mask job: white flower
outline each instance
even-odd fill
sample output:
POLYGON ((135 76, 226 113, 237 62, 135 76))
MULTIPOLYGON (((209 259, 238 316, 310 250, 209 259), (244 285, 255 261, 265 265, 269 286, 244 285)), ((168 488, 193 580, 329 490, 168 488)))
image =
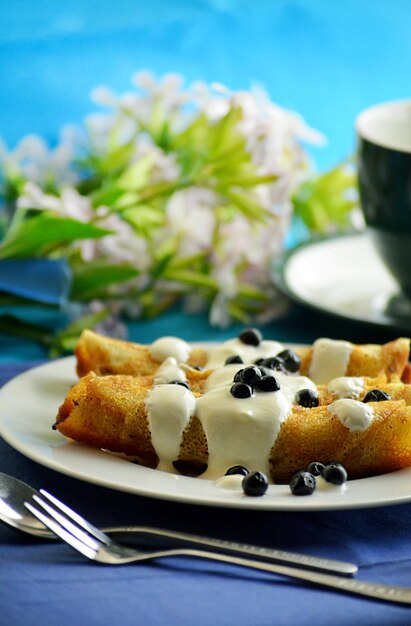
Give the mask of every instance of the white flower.
POLYGON ((197 252, 210 248, 215 224, 215 217, 213 212, 213 208, 216 203, 216 196, 212 191, 205 189, 196 187, 192 187, 187 189, 175 192, 167 202, 166 206, 167 226, 167 233, 173 236, 178 236, 179 240, 179 252, 181 256, 188 256, 197 252))
POLYGON ((40 185, 52 179, 57 185, 66 184, 73 184, 79 181, 78 175, 73 166, 74 157, 81 142, 80 133, 72 127, 65 127, 60 132, 59 141, 54 148, 50 148, 43 139, 35 135, 28 135, 19 142, 14 150, 9 151, 3 142, 0 147, 0 166, 8 177, 21 176, 40 185))
MULTIPOLYGON (((217 283, 218 291, 210 310, 211 322, 222 326, 228 325, 230 304, 240 293, 241 283, 247 282, 268 294, 272 290, 268 269, 272 257, 282 252, 292 213, 292 195, 312 168, 303 143, 320 143, 323 137, 308 126, 300 116, 273 103, 261 86, 247 91, 231 91, 219 82, 209 85, 198 81, 186 88, 180 75, 168 74, 159 79, 149 72, 139 72, 132 77, 133 90, 118 94, 104 86, 95 88, 91 94, 92 100, 107 110, 103 113, 95 113, 86 119, 84 135, 65 129, 55 147, 51 148, 39 137, 31 136, 24 138, 12 152, 0 143, 0 162, 7 178, 27 181, 17 203, 20 208, 43 210, 108 229, 113 233, 101 238, 75 241, 71 245, 85 262, 100 259, 113 263, 129 263, 140 271, 138 278, 115 287, 129 311, 140 312, 142 303, 128 301, 127 295, 146 287, 151 289, 150 267, 157 259, 157 251, 170 245, 182 268, 186 257, 204 258, 209 268, 209 276, 217 283), (201 151, 201 132, 207 132, 207 125, 198 124, 190 135, 190 123, 200 114, 212 127, 233 109, 240 113, 234 138, 248 153, 243 160, 228 162, 235 175, 276 176, 276 181, 247 187, 246 194, 265 211, 267 218, 264 223, 248 218, 231 204, 229 191, 241 194, 242 188, 230 182, 231 168, 221 168, 201 151), (96 195, 82 195, 75 186, 83 180, 74 165, 75 157, 83 154, 96 160, 96 177, 89 180, 91 187, 101 174, 108 173, 104 188, 107 206, 95 207, 92 200, 96 195), (147 240, 124 219, 138 215, 139 202, 143 202, 150 230, 147 240), (188 128, 189 146, 179 145, 177 133, 188 128), (130 213, 116 213, 119 207, 130 207, 130 213), (191 159, 191 151, 198 148, 198 153, 191 159), (132 167, 143 158, 142 167, 132 167), (54 193, 45 193, 43 189, 53 189, 54 193)), ((154 287, 153 299, 182 292, 182 284, 160 277, 154 287)), ((201 292, 185 286, 192 303, 198 300, 201 292)), ((230 137, 223 133, 221 144, 230 147, 230 137)), ((271 312, 280 306, 274 302, 271 312)))
POLYGON ((60 196, 44 193, 36 183, 29 182, 24 185, 24 193, 18 199, 17 203, 19 207, 42 210, 49 210, 62 216, 72 218, 86 223, 90 221, 94 214, 90 198, 82 195, 74 188, 70 187, 66 187, 62 189, 60 196))
POLYGON ((47 210, 58 211, 60 206, 60 199, 57 197, 43 192, 39 185, 34 182, 27 182, 24 186, 23 193, 17 200, 17 207, 25 209, 30 209, 47 210))
POLYGON ((133 264, 136 268, 145 271, 149 268, 151 262, 147 249, 147 242, 141 237, 137 235, 130 226, 126 223, 116 214, 112 214, 99 223, 99 226, 113 231, 114 235, 108 235, 101 239, 95 240, 96 255, 108 258, 111 262, 125 262, 133 264))
POLYGON ((138 88, 142 89, 145 94, 142 98, 152 103, 160 101, 166 110, 171 110, 181 106, 189 99, 189 93, 182 91, 183 78, 179 75, 174 73, 169 73, 163 76, 160 80, 156 81, 154 76, 149 72, 138 72, 132 77, 132 81, 138 88))

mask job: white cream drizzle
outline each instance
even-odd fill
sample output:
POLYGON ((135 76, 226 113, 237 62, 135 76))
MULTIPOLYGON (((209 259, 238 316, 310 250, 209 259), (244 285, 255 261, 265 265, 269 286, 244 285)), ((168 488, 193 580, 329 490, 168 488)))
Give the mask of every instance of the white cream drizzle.
POLYGON ((209 376, 206 381, 205 386, 205 392, 217 386, 224 385, 232 384, 234 376, 238 371, 244 367, 243 365, 239 364, 230 364, 225 366, 214 369, 209 376))
POLYGON ((346 372, 353 346, 350 342, 325 338, 320 338, 314 342, 313 347, 312 359, 309 370, 309 376, 316 384, 324 384, 335 378, 344 376, 346 372))
POLYGON ((258 346, 254 346, 245 344, 238 338, 234 338, 226 341, 216 346, 209 347, 206 369, 214 369, 223 365, 228 356, 237 355, 241 357, 245 365, 250 365, 257 359, 275 356, 284 349, 283 345, 277 341, 265 340, 261 341, 258 346))
MULTIPOLYGON (((241 364, 230 364, 211 371, 206 383, 204 395, 196 401, 190 392, 186 391, 192 399, 188 413, 182 399, 185 387, 177 385, 160 385, 152 390, 147 401, 148 418, 153 445, 160 459, 159 469, 173 470, 171 462, 177 458, 182 435, 191 415, 196 415, 200 421, 207 439, 209 455, 207 471, 200 477, 213 480, 224 475, 229 467, 238 464, 269 474, 269 454, 283 422, 290 412, 298 390, 308 388, 316 391, 316 385, 305 376, 289 376, 277 371, 269 370, 280 381, 280 390, 275 392, 255 391, 251 398, 234 398, 230 391, 235 374, 245 366, 241 364)), ((176 372, 177 364, 174 359, 168 359, 157 373, 165 376, 169 380, 179 377, 176 372)))
POLYGON ((235 490, 242 490, 242 483, 244 476, 237 474, 231 475, 225 475, 217 479, 215 483, 217 487, 224 489, 235 490))
POLYGON ((280 391, 266 392, 256 390, 250 398, 235 398, 230 391, 235 373, 259 358, 274 356, 284 349, 283 345, 274 341, 262 341, 258 347, 242 343, 238 338, 230 340, 209 349, 206 368, 213 370, 207 380, 204 393, 198 400, 185 386, 164 384, 175 379, 186 381, 186 362, 190 353, 190 346, 182 340, 175 337, 164 337, 152 343, 150 350, 152 357, 162 363, 154 377, 155 385, 147 396, 146 406, 152 443, 159 458, 158 469, 175 472, 172 462, 179 457, 182 435, 192 416, 198 416, 207 439, 208 451, 208 468, 201 478, 220 479, 219 485, 223 488, 237 488, 243 477, 224 477, 226 470, 233 465, 241 464, 255 471, 261 471, 269 475, 269 456, 282 424, 291 412, 296 393, 303 388, 317 391, 316 383, 329 382, 327 390, 342 397, 327 408, 348 428, 353 431, 366 429, 373 419, 373 411, 369 405, 350 399, 360 395, 364 386, 364 378, 344 377, 353 346, 350 342, 322 339, 315 341, 309 376, 288 375, 271 369, 271 373, 280 382, 280 391), (224 365, 226 358, 235 354, 242 358, 243 364, 224 365))
POLYGON ((154 386, 146 398, 146 409, 152 444, 159 458, 158 469, 170 472, 175 472, 172 462, 179 457, 182 435, 191 417, 195 412, 196 400, 191 391, 184 386, 176 384, 160 384, 154 386))
POLYGON ((165 359, 155 373, 154 378, 154 383, 155 385, 163 383, 167 383, 173 380, 177 380, 186 381, 186 375, 185 370, 178 366, 176 359, 173 357, 169 357, 165 359))
POLYGON ((164 336, 153 342, 149 347, 150 354, 155 360, 161 363, 169 357, 175 358, 178 363, 185 363, 188 359, 191 352, 191 348, 189 344, 183 340, 179 338, 171 336, 164 336))
POLYGON ((231 384, 220 384, 210 389, 201 397, 197 401, 196 414, 201 423, 207 439, 209 456, 207 471, 200 477, 214 480, 224 474, 229 467, 238 464, 269 474, 269 457, 270 451, 276 439, 281 426, 287 417, 291 409, 291 404, 281 391, 271 392, 256 392, 249 398, 235 398, 230 392, 231 384))
POLYGON ((374 414, 373 408, 367 403, 360 402, 352 399, 340 399, 328 406, 328 411, 337 417, 346 428, 353 432, 358 431, 363 431, 367 429, 373 420, 374 414))
POLYGON ((332 380, 328 383, 327 387, 327 391, 335 395, 339 398, 349 398, 354 399, 359 397, 363 393, 364 389, 365 381, 364 377, 340 377, 332 380))

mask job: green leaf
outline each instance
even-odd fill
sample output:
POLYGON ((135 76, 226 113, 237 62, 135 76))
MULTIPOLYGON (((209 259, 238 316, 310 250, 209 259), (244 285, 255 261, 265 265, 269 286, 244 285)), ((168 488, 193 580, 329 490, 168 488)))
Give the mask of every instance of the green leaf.
POLYGON ((251 196, 245 192, 241 193, 228 189, 219 189, 220 192, 248 218, 256 221, 265 222, 267 219, 273 216, 265 209, 251 196))
POLYGON ((133 155, 135 150, 135 145, 133 141, 122 145, 116 145, 103 157, 98 160, 100 171, 105 174, 121 171, 125 167, 126 167, 133 155))
POLYGON ((140 272, 135 268, 129 265, 125 264, 110 265, 102 261, 98 261, 74 268, 73 282, 71 296, 75 300, 86 301, 94 299, 101 295, 101 291, 109 286, 122 283, 138 276, 140 272))
POLYGON ((22 223, 17 230, 0 244, 0 259, 11 258, 38 257, 46 255, 58 247, 78 239, 91 239, 100 238, 113 232, 96 226, 89 223, 85 223, 69 218, 57 217, 47 213, 43 213, 38 216, 31 217, 22 223))
MULTIPOLYGON (((250 188, 255 187, 259 185, 272 183, 278 180, 278 176, 274 175, 246 175, 248 174, 242 176, 240 172, 236 177, 235 172, 229 179, 227 176, 227 186, 228 184, 232 187, 239 187, 250 188)), ((219 180, 220 184, 225 181, 220 176, 219 180)))
POLYGON ((240 283, 238 287, 238 296, 243 298, 260 301, 261 302, 270 302, 270 297, 267 293, 248 283, 240 283))
POLYGON ((135 190, 140 189, 147 185, 154 163, 154 157, 152 153, 149 153, 140 158, 125 169, 123 173, 118 177, 117 184, 119 188, 127 190, 135 190))
POLYGON ((103 205, 109 207, 113 206, 123 193, 123 190, 119 189, 116 183, 106 182, 101 188, 94 191, 90 194, 92 201, 94 207, 98 207, 103 205))
POLYGON ((210 123, 205 113, 200 112, 187 127, 180 132, 174 135, 170 146, 171 150, 178 151, 182 149, 186 149, 188 145, 192 145, 203 146, 205 141, 209 140, 209 133, 210 123))
POLYGON ((192 286, 205 288, 214 291, 218 290, 217 282, 212 277, 202 273, 189 270, 169 268, 163 271, 162 278, 165 279, 180 282, 192 286))
POLYGON ((350 223, 350 213, 358 204, 358 195, 356 177, 352 170, 344 163, 304 183, 293 197, 294 215, 300 218, 309 229, 314 232, 325 234, 331 229, 348 227, 350 223))
POLYGON ((243 113, 240 107, 231 107, 225 116, 222 117, 214 126, 212 134, 213 138, 212 146, 210 155, 211 159, 215 158, 235 147, 245 147, 245 139, 238 129, 238 122, 243 118, 243 113))
POLYGON ((131 225, 137 233, 147 238, 153 231, 164 224, 165 218, 164 210, 155 208, 151 206, 144 205, 140 205, 124 210, 122 214, 123 219, 131 225))

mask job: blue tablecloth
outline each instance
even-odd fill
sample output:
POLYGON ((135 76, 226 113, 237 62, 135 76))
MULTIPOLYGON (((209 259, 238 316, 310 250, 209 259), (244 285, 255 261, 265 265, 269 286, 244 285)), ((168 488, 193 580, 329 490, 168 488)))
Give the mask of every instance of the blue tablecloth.
MULTIPOLYGON (((113 568, 90 563, 64 545, 39 540, 19 534, 9 528, 0 526, 0 607, 1 623, 10 626, 49 624, 63 626, 71 624, 174 625, 185 626, 234 625, 322 626, 369 625, 378 626, 411 624, 411 608, 386 604, 317 588, 276 576, 208 562, 175 558, 166 561, 113 568)), ((230 539, 352 561, 360 566, 359 578, 411 586, 411 551, 410 542, 411 504, 362 510, 300 513, 242 511, 189 505, 144 498, 93 485, 56 473, 26 458, 0 439, 0 471, 12 474, 38 488, 45 487, 99 525, 118 524, 142 524, 163 526, 230 539)), ((38 363, 26 361, 0 365, 0 385, 24 370, 38 363)), ((195 322, 195 318, 187 318, 184 323, 195 322)), ((210 328, 209 337, 216 337, 210 328)))

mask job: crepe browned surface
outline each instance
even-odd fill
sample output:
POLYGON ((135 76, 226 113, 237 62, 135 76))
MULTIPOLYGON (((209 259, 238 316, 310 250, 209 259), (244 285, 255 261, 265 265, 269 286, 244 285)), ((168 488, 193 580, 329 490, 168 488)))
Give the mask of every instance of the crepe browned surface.
MULTIPOLYGON (((337 460, 343 462, 351 478, 362 477, 383 473, 411 465, 411 411, 403 400, 372 403, 375 415, 373 422, 365 431, 351 432, 324 406, 311 409, 294 406, 291 413, 281 426, 279 435, 272 449, 270 457, 272 479, 279 483, 288 482, 293 473, 313 460, 322 461, 337 460)), ((137 458, 139 462, 150 467, 156 467, 158 458, 152 445, 145 404, 146 397, 152 386, 152 377, 112 376, 98 377, 91 372, 71 389, 57 416, 56 427, 63 435, 95 447, 123 453, 137 458)), ((206 464, 208 459, 207 441, 198 417, 192 416, 183 434, 179 459, 183 467, 190 469, 206 464)))
MULTIPOLYGON (((388 394, 389 398, 392 400, 404 400, 407 405, 411 405, 411 384, 404 384, 402 381, 388 382, 384 373, 375 378, 364 377, 364 385, 360 393, 356 395, 350 395, 349 397, 360 401, 364 399, 368 392, 378 389, 388 394)), ((340 396, 329 391, 326 385, 317 385, 320 405, 328 405, 340 398, 340 396)))
POLYGON ((325 407, 310 409, 296 406, 280 430, 279 434, 270 456, 271 472, 277 483, 288 482, 295 470, 305 468, 312 460, 318 460, 324 463, 334 460, 343 464, 350 479, 382 474, 410 466, 411 462, 411 408, 406 405, 404 401, 385 401, 370 404, 374 412, 374 418, 366 430, 353 432, 347 428, 325 407))
MULTIPOLYGON (((144 345, 103 336, 86 329, 81 335, 75 350, 77 361, 77 374, 81 377, 92 371, 99 375, 122 374, 137 376, 154 374, 161 364, 151 356, 149 348, 144 345)), ((204 350, 197 348, 192 348, 187 364, 193 367, 202 367, 206 361, 206 354, 204 350)))
MULTIPOLYGON (((82 333, 75 351, 77 362, 77 372, 80 377, 93 370, 97 375, 117 374, 126 374, 136 376, 153 374, 161 364, 151 356, 148 346, 106 337, 87 330, 82 333)), ((410 350, 410 340, 406 338, 400 338, 382 345, 374 344, 353 345, 347 369, 345 376, 360 376, 377 377, 383 372, 389 382, 403 378, 407 382, 411 382, 411 374, 408 362, 410 350)), ((207 360, 207 353, 203 348, 194 347, 191 352, 187 364, 193 367, 204 367, 207 360)), ((297 349, 302 359, 300 374, 309 375, 313 347, 297 349)))
MULTIPOLYGON (((363 344, 353 345, 345 375, 354 377, 361 376, 376 377, 383 371, 386 375, 388 381, 400 380, 408 371, 408 364, 410 352, 410 338, 399 338, 395 340, 382 345, 376 344, 363 344)), ((301 374, 309 375, 310 368, 313 352, 313 347, 300 349, 300 353, 302 360, 300 370, 301 374)))

